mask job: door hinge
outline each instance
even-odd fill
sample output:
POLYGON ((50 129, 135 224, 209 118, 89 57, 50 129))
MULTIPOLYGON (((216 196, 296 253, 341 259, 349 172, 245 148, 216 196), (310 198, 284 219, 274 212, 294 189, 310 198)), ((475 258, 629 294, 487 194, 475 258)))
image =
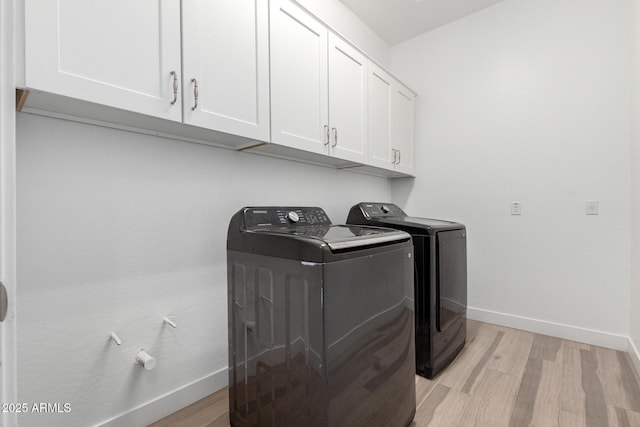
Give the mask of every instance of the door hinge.
POLYGON ((6 317, 8 309, 8 300, 6 288, 2 282, 0 282, 0 322, 4 321, 6 317))

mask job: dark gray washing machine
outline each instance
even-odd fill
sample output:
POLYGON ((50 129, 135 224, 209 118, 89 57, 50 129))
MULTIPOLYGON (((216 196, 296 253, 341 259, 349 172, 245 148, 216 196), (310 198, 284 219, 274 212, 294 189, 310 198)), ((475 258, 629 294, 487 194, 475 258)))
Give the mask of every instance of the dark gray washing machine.
POLYGON ((432 378, 448 365, 464 347, 466 338, 467 276, 466 245, 466 227, 459 223, 440 220, 407 216, 398 206, 391 204, 367 202, 354 205, 348 214, 347 223, 394 228, 409 233, 414 243, 415 275, 416 371, 419 375, 432 378))
POLYGON ((407 426, 415 414, 415 376, 413 274, 413 246, 409 235, 401 231, 372 227, 333 225, 323 210, 316 207, 246 207, 232 217, 228 232, 229 408, 231 426, 407 426))

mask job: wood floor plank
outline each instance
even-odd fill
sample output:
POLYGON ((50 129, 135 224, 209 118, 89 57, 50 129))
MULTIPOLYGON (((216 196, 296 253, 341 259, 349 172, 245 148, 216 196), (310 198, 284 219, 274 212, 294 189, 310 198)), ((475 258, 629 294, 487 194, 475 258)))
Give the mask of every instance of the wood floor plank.
POLYGON ((533 417, 533 412, 542 375, 542 370, 543 360, 529 357, 521 381, 516 397, 510 419, 509 425, 515 427, 521 427, 529 426, 533 417))
POLYGON ((601 381, 605 399, 607 404, 615 407, 632 409, 633 402, 629 401, 625 388, 620 386, 624 381, 622 373, 623 369, 620 363, 615 350, 595 346, 591 346, 591 352, 596 356, 597 368, 597 375, 601 381))
POLYGON ((558 424, 559 427, 584 427, 586 424, 585 417, 584 413, 574 413, 562 410, 560 412, 560 416, 558 424))
POLYGON ((585 405, 587 427, 608 427, 608 415, 607 404, 604 396, 604 392, 599 375, 598 365, 595 353, 589 350, 580 350, 581 359, 582 381, 582 387, 585 393, 586 398, 585 405))
POLYGON ((485 369, 478 381, 473 391, 471 399, 468 403, 459 425, 464 426, 487 427, 508 427, 509 425, 511 412, 520 383, 520 378, 491 369, 485 369))
POLYGON ((564 342, 561 350, 563 358, 562 389, 561 396, 561 416, 560 425, 565 425, 569 426, 576 425, 584 426, 586 422, 585 417, 586 411, 585 406, 586 396, 582 388, 582 376, 580 348, 572 345, 568 342, 564 342))
POLYGON ((550 361, 554 362, 558 361, 559 352, 562 342, 562 340, 558 338, 538 334, 534 334, 533 342, 531 348, 531 357, 550 361))
POLYGON ((562 377, 563 365, 533 356, 540 356, 544 353, 531 351, 517 394, 510 420, 510 426, 527 426, 531 425, 548 426, 558 425, 561 409, 560 392, 562 388, 562 377))
POLYGON ((487 368, 492 369, 521 378, 523 375, 533 341, 534 334, 527 332, 511 329, 507 329, 504 336, 496 350, 492 358, 487 364, 487 368))
MULTIPOLYGON (((498 332, 489 327, 481 326, 474 337, 468 343, 451 365, 440 374, 437 378, 438 383, 459 391, 461 391, 469 379, 477 365, 481 362, 488 348, 490 348, 498 335, 498 332)), ((479 372, 474 373, 479 375, 479 372)))
POLYGON ((470 393, 472 388, 477 380, 482 371, 486 366, 491 357, 494 355, 496 349, 500 343, 505 332, 499 331, 496 335, 488 348, 487 348, 482 357, 473 368, 471 372, 465 382, 461 390, 466 393, 470 393))
POLYGON ((640 378, 635 370, 628 354, 618 351, 616 353, 620 369, 620 377, 625 394, 625 400, 627 404, 625 407, 634 411, 640 412, 640 378))
POLYGON ((542 373, 537 394, 535 398, 533 415, 532 420, 532 425, 537 426, 556 426, 560 417, 561 405, 560 395, 562 387, 562 380, 563 364, 553 362, 546 360, 542 360, 542 373))
POLYGON ((592 347, 591 345, 575 341, 561 339, 563 347, 568 347, 573 348, 590 350, 592 347))
POLYGON ((615 407, 610 405, 607 409, 608 409, 608 419, 609 427, 635 427, 640 426, 640 412, 638 412, 622 408, 615 407))
POLYGON ((475 335, 483 323, 478 321, 467 319, 467 332, 466 339, 468 343, 475 335))
POLYGON ((623 408, 614 407, 609 405, 608 410, 608 422, 610 427, 632 427, 626 412, 623 408))
POLYGON ((442 403, 451 390, 447 387, 439 384, 437 384, 429 394, 427 399, 423 401, 416 413, 413 423, 417 426, 428 426, 433 419, 436 411, 442 403))
POLYGON ((425 403, 416 413, 415 421, 415 425, 419 427, 434 426, 449 426, 453 427, 458 426, 470 398, 467 394, 456 390, 450 389, 444 386, 437 384, 425 403), (433 396, 433 403, 431 401, 433 396))
POLYGON ((630 427, 640 426, 640 412, 626 409, 621 409, 624 413, 625 414, 630 427))
POLYGON ((426 378, 416 375, 416 380, 415 384, 416 390, 416 406, 418 409, 427 396, 430 391, 435 387, 437 381, 430 380, 426 378))
POLYGON ((229 425, 228 414, 228 389, 225 388, 213 394, 208 396, 177 412, 149 426, 150 427, 174 427, 178 426, 201 427, 220 427, 229 425))

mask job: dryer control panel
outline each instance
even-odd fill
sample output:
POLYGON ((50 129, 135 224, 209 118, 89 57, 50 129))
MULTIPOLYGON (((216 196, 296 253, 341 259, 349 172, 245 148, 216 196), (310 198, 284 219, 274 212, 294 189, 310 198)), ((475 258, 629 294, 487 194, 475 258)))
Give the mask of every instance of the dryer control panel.
POLYGON ((247 230, 274 228, 308 226, 327 225, 331 225, 331 222, 323 209, 318 207, 261 207, 257 208, 246 208, 244 211, 244 225, 247 230))
POLYGON ((407 216, 397 205, 388 203, 360 203, 359 206, 365 218, 383 217, 396 216, 407 216))

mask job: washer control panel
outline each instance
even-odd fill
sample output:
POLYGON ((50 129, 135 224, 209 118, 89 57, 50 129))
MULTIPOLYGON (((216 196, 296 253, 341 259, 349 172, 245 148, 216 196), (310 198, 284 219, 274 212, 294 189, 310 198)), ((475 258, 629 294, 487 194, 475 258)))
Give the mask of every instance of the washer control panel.
POLYGON ((407 216, 397 205, 388 203, 361 203, 360 208, 362 212, 366 218, 380 217, 395 216, 407 216))
POLYGON ((246 208, 244 212, 244 221, 246 229, 257 229, 274 228, 325 225, 331 225, 331 222, 323 209, 318 207, 259 207, 254 208, 246 208))

